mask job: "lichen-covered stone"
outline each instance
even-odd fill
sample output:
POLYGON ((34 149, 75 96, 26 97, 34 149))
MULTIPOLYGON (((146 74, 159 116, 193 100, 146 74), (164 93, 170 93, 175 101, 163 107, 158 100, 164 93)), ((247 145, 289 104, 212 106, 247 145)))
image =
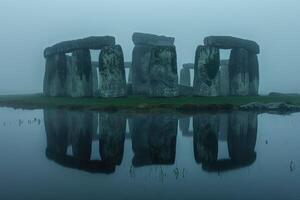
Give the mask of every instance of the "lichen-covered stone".
POLYGON ((89 97, 93 96, 93 85, 92 66, 90 52, 89 50, 77 50, 72 53, 72 56, 71 63, 68 64, 68 95, 72 97, 89 97))
POLYGON ((249 85, 250 81, 249 76, 249 55, 247 50, 243 49, 233 49, 231 52, 230 56, 229 65, 229 70, 230 90, 230 95, 235 96, 245 96, 249 95, 249 85))
POLYGON ((43 91, 45 96, 54 96, 52 97, 61 96, 66 96, 67 85, 66 81, 67 77, 67 62, 66 55, 63 53, 59 54, 57 54, 50 56, 46 58, 46 63, 44 79, 43 86, 43 91))
POLYGON ((256 54, 249 54, 249 62, 248 66, 249 70, 249 95, 255 96, 258 95, 259 85, 259 65, 258 58, 256 54))
POLYGON ((152 46, 140 45, 136 45, 133 50, 132 57, 132 67, 131 71, 132 75, 132 90, 134 95, 148 95, 149 93, 149 67, 151 55, 152 46))
POLYGON ((186 86, 191 86, 191 81, 190 70, 186 68, 182 68, 180 72, 180 84, 186 86))
POLYGON ((195 70, 194 75, 194 95, 199 96, 218 96, 219 94, 219 84, 217 74, 219 70, 220 62, 220 56, 219 49, 212 47, 203 46, 199 45, 196 51, 194 70, 195 70))
POLYGON ((209 36, 204 39, 204 43, 206 46, 210 46, 222 49, 228 49, 241 48, 245 49, 254 54, 258 54, 260 53, 260 49, 258 44, 256 42, 248 40, 238 38, 229 36, 209 36))
POLYGON ((73 40, 61 42, 45 49, 44 52, 44 57, 48 57, 55 54, 66 53, 70 53, 74 51, 83 49, 87 50, 91 49, 92 50, 98 50, 104 47, 105 46, 115 45, 115 38, 111 36, 94 36, 90 37, 76 40, 73 40))
POLYGON ((117 46, 112 46, 104 47, 101 52, 100 54, 99 61, 99 74, 100 92, 100 96, 103 97, 119 97, 126 96, 127 94, 126 81, 124 63, 124 58, 122 49, 120 45, 115 45, 117 46))
POLYGON ((134 33, 132 37, 132 39, 135 45, 144 45, 161 46, 165 46, 174 45, 175 38, 172 37, 160 36, 152 34, 144 33, 134 33))
POLYGON ((134 153, 134 157, 132 161, 133 165, 137 167, 142 166, 148 165, 163 164, 172 164, 175 162, 176 142, 178 121, 177 118, 172 115, 168 114, 140 114, 134 116, 131 120, 132 147, 134 153))
POLYGON ((119 165, 121 164, 123 158, 124 148, 125 137, 126 127, 126 118, 123 116, 119 114, 107 113, 100 113, 99 120, 99 132, 100 136, 99 143, 100 153, 102 160, 108 163, 119 165))
POLYGON ((179 95, 178 77, 177 72, 177 58, 175 46, 157 46, 152 49, 149 71, 150 77, 150 88, 149 95, 153 97, 174 97, 179 95))

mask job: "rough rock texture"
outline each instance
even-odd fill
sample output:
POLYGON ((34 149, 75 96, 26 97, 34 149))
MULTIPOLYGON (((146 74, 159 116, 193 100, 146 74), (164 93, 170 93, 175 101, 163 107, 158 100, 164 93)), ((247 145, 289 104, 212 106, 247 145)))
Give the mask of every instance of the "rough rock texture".
POLYGON ((256 102, 252 102, 254 103, 251 103, 244 105, 240 107, 241 110, 254 111, 272 111, 287 112, 298 111, 300 110, 300 106, 297 106, 285 103, 286 102, 278 102, 265 104, 256 102))
POLYGON ((66 96, 67 85, 66 81, 67 77, 67 62, 66 55, 62 53, 61 54, 57 54, 52 56, 49 56, 46 60, 46 66, 43 85, 43 92, 45 96, 54 96, 52 97, 59 96, 66 96))
POLYGON ((187 69, 191 69, 189 70, 194 69, 194 63, 185 63, 187 64, 183 64, 183 68, 187 69))
POLYGON ((177 59, 175 46, 157 46, 152 49, 149 71, 150 77, 150 90, 149 95, 153 97, 174 97, 179 95, 178 79, 177 70, 177 59))
POLYGON ((115 45, 115 38, 111 36, 93 36, 88 38, 80 39, 76 40, 66 41, 56 44, 51 47, 46 48, 44 51, 44 56, 47 57, 55 54, 64 53, 70 53, 76 50, 87 49, 98 50, 104 47, 105 46, 115 45))
POLYGON ((194 95, 199 96, 218 96, 219 87, 217 74, 219 70, 220 62, 220 56, 219 49, 212 47, 210 47, 202 46, 201 45, 197 47, 195 58, 195 62, 194 83, 194 95))
POLYGON ((255 96, 258 95, 259 85, 259 65, 258 58, 256 54, 249 54, 248 60, 249 76, 249 95, 255 96))
POLYGON ((206 46, 210 46, 223 49, 228 49, 241 48, 245 49, 254 54, 258 54, 260 53, 260 49, 258 44, 256 42, 248 40, 237 38, 229 36, 209 36, 204 39, 204 43, 206 46))
POLYGON ((177 118, 172 115, 168 114, 142 114, 134 116, 131 120, 132 148, 134 152, 134 156, 132 161, 133 165, 137 167, 142 166, 148 165, 163 164, 173 164, 175 161, 176 141, 178 121, 177 118))
POLYGON ((180 84, 186 86, 191 86, 191 81, 190 70, 186 68, 182 68, 180 72, 180 84))
POLYGON ((150 45, 157 46, 155 45, 162 46, 166 46, 173 45, 175 40, 176 39, 172 37, 160 36, 152 34, 142 33, 134 33, 132 37, 132 39, 135 45, 150 45))
POLYGON ((93 96, 93 83, 92 66, 90 52, 89 50, 77 50, 72 53, 72 57, 71 61, 68 62, 68 82, 68 96, 75 97, 89 97, 93 96))
POLYGON ((229 121, 228 140, 228 149, 231 160, 238 162, 242 164, 244 162, 248 162, 256 158, 255 147, 256 143, 257 131, 257 114, 249 112, 233 112, 230 117, 229 121))
POLYGON ((99 61, 99 72, 100 92, 100 96, 103 97, 120 97, 125 96, 127 95, 126 82, 124 63, 124 58, 122 49, 120 45, 115 45, 117 46, 104 47, 101 52, 100 54, 99 61))
POLYGON ((249 95, 249 87, 250 83, 249 74, 249 55, 247 50, 243 49, 233 49, 231 52, 228 69, 229 68, 230 91, 230 95, 235 96, 245 96, 249 95))
POLYGON ((226 60, 221 60, 220 64, 220 68, 218 73, 219 85, 219 95, 222 96, 228 96, 229 94, 229 79, 228 62, 230 61, 226 60))
POLYGON ((182 96, 193 96, 193 89, 194 91, 193 87, 189 86, 187 86, 179 85, 179 95, 182 96))
POLYGON ((151 54, 152 46, 140 45, 138 45, 134 47, 132 55, 132 71, 131 69, 132 75, 132 86, 133 94, 138 95, 148 95, 149 93, 149 67, 151 54))
POLYGON ((194 116, 193 120, 194 136, 193 134, 194 149, 194 153, 195 159, 197 163, 202 163, 204 164, 214 162, 217 160, 218 152, 218 141, 219 121, 219 117, 216 115, 211 114, 207 114, 203 113, 205 114, 201 114, 194 116))
POLYGON ((99 117, 99 129, 100 139, 99 141, 100 153, 102 160, 108 163, 119 165, 121 164, 123 158, 124 148, 125 137, 126 127, 126 118, 123 116, 119 114, 107 113, 101 113, 99 117))

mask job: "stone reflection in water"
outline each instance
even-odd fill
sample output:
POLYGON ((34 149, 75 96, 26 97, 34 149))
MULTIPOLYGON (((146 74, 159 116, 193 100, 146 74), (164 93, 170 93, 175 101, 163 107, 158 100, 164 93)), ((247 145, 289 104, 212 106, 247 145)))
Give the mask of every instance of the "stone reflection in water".
POLYGON ((100 141, 99 139, 100 154, 103 161, 119 165, 121 164, 123 158, 126 127, 126 117, 122 115, 118 114, 108 113, 102 113, 99 117, 99 123, 100 141))
POLYGON ((132 146, 134 153, 134 157, 132 163, 136 167, 148 165, 164 164, 168 165, 170 164, 174 164, 175 160, 176 146, 177 130, 178 122, 177 118, 172 115, 168 114, 138 114, 133 117, 130 121, 131 129, 132 133, 132 146))
POLYGON ((255 149, 257 133, 257 113, 243 112, 236 111, 228 114, 205 114, 194 116, 194 152, 196 163, 202 163, 202 168, 206 171, 213 172, 226 171, 248 166, 254 163, 256 159, 256 154, 255 149), (224 159, 218 160, 218 140, 227 140, 228 145, 229 159, 224 159))
POLYGON ((61 165, 69 168, 73 168, 95 173, 110 173, 114 172, 116 164, 120 164, 122 160, 123 154, 125 131, 125 118, 120 118, 120 117, 104 113, 85 112, 54 110, 45 110, 44 113, 45 126, 47 138, 47 144, 46 155, 48 159, 52 160, 61 165), (91 160, 91 152, 93 140, 100 141, 100 153, 103 160, 91 160), (100 121, 100 138, 97 133, 98 127, 98 114, 100 121), (72 153, 67 153, 68 148, 72 148, 72 153))
POLYGON ((182 130, 182 135, 185 136, 191 136, 193 135, 193 131, 190 131, 190 124, 191 118, 189 117, 186 117, 179 119, 179 127, 181 132, 182 130))

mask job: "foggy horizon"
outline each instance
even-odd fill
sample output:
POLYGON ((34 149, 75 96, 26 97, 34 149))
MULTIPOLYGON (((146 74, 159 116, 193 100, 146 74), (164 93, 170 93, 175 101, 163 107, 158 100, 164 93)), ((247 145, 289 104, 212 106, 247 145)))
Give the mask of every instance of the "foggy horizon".
MULTIPOLYGON (((189 0, 183 1, 175 0, 162 2, 158 0, 147 1, 135 0, 120 1, 115 0, 109 1, 97 0, 77 1, 66 0, 62 1, 55 0, 51 1, 31 0, 23 1, 9 0, 2 0, 0 16, 1 27, 0 38, 0 94, 38 93, 42 92, 45 67, 45 60, 42 54, 45 48, 61 41, 76 39, 92 36, 110 35, 116 37, 116 43, 122 46, 126 62, 131 60, 131 56, 134 45, 131 37, 134 32, 141 32, 174 37, 177 54, 178 70, 186 63, 193 63, 197 46, 203 44, 204 37, 212 35, 234 36, 255 41, 260 45, 261 51, 259 55, 260 71, 260 94, 266 94, 272 92, 300 93, 300 79, 298 78, 300 70, 299 50, 300 42, 300 27, 295 26, 300 19, 298 12, 300 4, 297 0, 288 0, 284 2, 278 0, 252 1, 225 0, 221 2, 216 0, 211 1, 205 0, 189 0)), ((229 58, 229 51, 221 51, 221 58, 229 58)))

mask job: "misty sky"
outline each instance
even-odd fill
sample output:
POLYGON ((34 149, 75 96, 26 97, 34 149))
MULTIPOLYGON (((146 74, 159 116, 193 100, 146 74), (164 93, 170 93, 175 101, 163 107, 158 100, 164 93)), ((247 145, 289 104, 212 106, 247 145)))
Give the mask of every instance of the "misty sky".
MULTIPOLYGON (((300 92, 300 0, 294 0, 170 0, 61 0, 0 0, 0 94, 41 92, 44 73, 44 63, 43 52, 44 48, 64 40, 76 39, 94 35, 111 35, 116 37, 116 42, 122 46, 126 61, 130 61, 133 45, 131 38, 133 32, 143 32, 166 35, 175 37, 175 44, 177 49, 178 69, 184 63, 194 61, 194 56, 197 45, 203 44, 203 37, 210 35, 230 35, 253 40, 259 43, 261 50, 259 57, 260 63, 260 93, 267 93, 271 91, 290 92, 300 92)), ((222 58, 228 57, 228 52, 222 52, 222 58)))

